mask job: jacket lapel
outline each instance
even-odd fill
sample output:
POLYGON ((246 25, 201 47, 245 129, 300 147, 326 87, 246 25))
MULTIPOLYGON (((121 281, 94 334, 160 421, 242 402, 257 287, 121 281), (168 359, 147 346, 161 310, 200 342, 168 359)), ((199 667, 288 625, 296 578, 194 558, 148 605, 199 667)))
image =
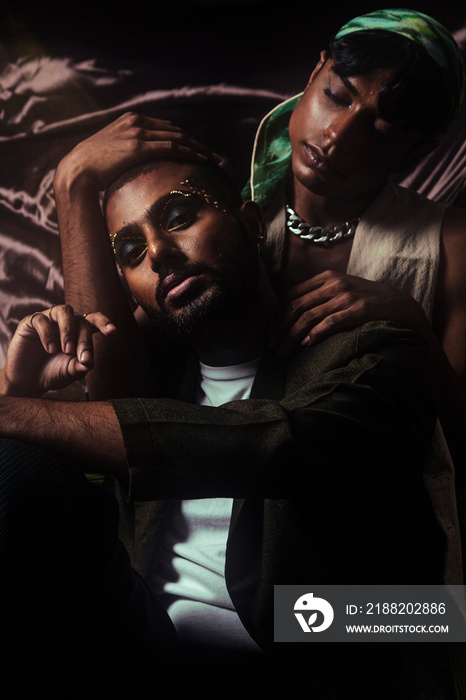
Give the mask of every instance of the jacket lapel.
MULTIPOLYGON (((286 370, 285 361, 277 357, 275 353, 267 351, 261 359, 251 392, 250 399, 272 399, 278 401, 285 397, 286 381, 286 370)), ((230 538, 232 534, 239 516, 244 506, 244 500, 240 499, 234 499, 230 524, 230 538)))

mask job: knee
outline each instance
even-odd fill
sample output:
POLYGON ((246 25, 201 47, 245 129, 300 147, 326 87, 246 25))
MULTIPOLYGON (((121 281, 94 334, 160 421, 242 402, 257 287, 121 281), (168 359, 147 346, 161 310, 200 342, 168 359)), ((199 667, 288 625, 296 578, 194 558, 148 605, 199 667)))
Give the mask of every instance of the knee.
POLYGON ((94 488, 89 483, 82 468, 80 470, 72 461, 57 453, 25 442, 7 439, 0 439, 0 527, 7 522, 14 523, 19 527, 21 523, 26 521, 33 526, 35 518, 38 526, 44 519, 48 521, 71 509, 77 509, 87 502, 89 489, 94 488))
POLYGON ((1 438, 0 443, 0 493, 7 492, 11 498, 20 491, 24 492, 29 489, 47 492, 54 484, 54 487, 64 480, 77 477, 71 464, 67 464, 67 460, 54 452, 32 444, 16 440, 1 438))
POLYGON ((0 444, 0 564, 3 554, 9 562, 24 558, 24 551, 28 552, 26 560, 37 558, 49 562, 59 562, 88 557, 105 542, 112 548, 118 533, 118 506, 115 500, 100 487, 89 482, 82 468, 58 453, 18 441, 1 439, 0 444))

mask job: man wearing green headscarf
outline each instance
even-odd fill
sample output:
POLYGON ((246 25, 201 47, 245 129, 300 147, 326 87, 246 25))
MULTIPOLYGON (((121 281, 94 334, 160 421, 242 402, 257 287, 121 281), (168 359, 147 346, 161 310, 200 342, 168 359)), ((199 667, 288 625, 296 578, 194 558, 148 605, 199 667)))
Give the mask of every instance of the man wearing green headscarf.
POLYGON ((284 307, 271 339, 285 352, 298 342, 311 343, 340 328, 352 326, 370 318, 383 316, 413 325, 428 336, 434 347, 450 359, 445 372, 465 379, 464 360, 466 353, 466 314, 462 302, 466 293, 463 283, 462 246, 465 218, 462 212, 434 204, 393 185, 389 179, 416 164, 437 145, 439 136, 459 111, 466 91, 463 59, 451 34, 438 22, 422 13, 403 9, 379 10, 349 21, 335 35, 312 74, 304 92, 285 101, 264 118, 256 134, 250 180, 243 194, 261 204, 269 230, 263 250, 269 268, 284 292, 284 307))
MULTIPOLYGON (((335 34, 327 50, 323 51, 304 92, 275 107, 261 122, 254 145, 250 179, 242 195, 261 204, 268 229, 262 252, 283 300, 271 337, 271 344, 285 355, 297 344, 310 345, 339 330, 354 327, 374 318, 389 319, 423 333, 435 357, 445 386, 444 401, 434 437, 434 452, 441 446, 443 466, 457 477, 460 520, 464 520, 463 427, 466 420, 466 275, 466 212, 431 201, 393 183, 437 146, 439 138, 459 112, 466 92, 463 58, 452 35, 437 21, 419 12, 403 9, 379 10, 350 20, 335 34)), ((454 664, 457 678, 464 676, 464 660, 454 664)), ((463 658, 464 650, 448 646, 454 658, 463 658)), ((427 459, 426 474, 432 470, 427 459)))
POLYGON ((448 390, 442 417, 452 448, 462 456, 462 440, 456 441, 466 418, 465 400, 466 358, 466 217, 463 210, 436 203, 394 184, 392 176, 400 176, 437 146, 440 135, 458 114, 465 94, 465 72, 461 54, 453 37, 440 23, 424 14, 406 9, 379 10, 350 20, 335 35, 311 75, 304 92, 281 103, 264 118, 256 134, 250 180, 242 195, 261 204, 268 230, 262 253, 284 299, 270 341, 284 354, 297 344, 309 345, 334 332, 376 318, 390 319, 421 331, 431 347, 448 390))

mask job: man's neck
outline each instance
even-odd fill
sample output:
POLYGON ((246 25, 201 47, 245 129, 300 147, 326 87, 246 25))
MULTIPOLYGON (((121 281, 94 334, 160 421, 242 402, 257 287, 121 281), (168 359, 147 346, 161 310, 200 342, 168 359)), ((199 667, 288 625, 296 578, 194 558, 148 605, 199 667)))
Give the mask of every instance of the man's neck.
POLYGON ((299 216, 308 223, 318 226, 327 226, 350 220, 355 217, 360 216, 381 191, 383 187, 349 197, 344 198, 324 196, 308 190, 298 181, 294 180, 288 195, 290 204, 299 216))
POLYGON ((194 347, 201 362, 210 366, 227 366, 243 363, 261 356, 267 348, 270 322, 277 306, 277 299, 268 281, 259 286, 256 296, 248 305, 243 308, 240 314, 231 315, 223 322, 211 326, 198 334, 193 342, 194 347))

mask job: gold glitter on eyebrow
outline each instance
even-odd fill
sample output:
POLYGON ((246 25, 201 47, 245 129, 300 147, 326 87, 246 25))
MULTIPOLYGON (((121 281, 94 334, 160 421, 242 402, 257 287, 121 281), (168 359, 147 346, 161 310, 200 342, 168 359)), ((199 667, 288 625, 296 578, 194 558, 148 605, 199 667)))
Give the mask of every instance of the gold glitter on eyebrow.
POLYGON ((164 214, 166 209, 171 202, 172 202, 173 195, 181 195, 185 197, 190 197, 194 193, 178 190, 173 190, 168 193, 167 197, 168 197, 164 204, 162 208, 161 213, 164 214))
MULTIPOLYGON (((200 196, 206 203, 227 214, 227 210, 222 207, 217 200, 203 188, 200 187, 195 181, 188 178, 180 183, 181 186, 188 186, 189 191, 176 189, 169 192, 166 200, 162 208, 161 213, 163 214, 171 201, 171 197, 175 195, 180 195, 186 197, 194 195, 200 196)), ((111 244, 114 254, 116 254, 115 242, 117 237, 120 232, 116 231, 111 238, 111 244)), ((132 240, 133 237, 121 237, 121 240, 132 240)))
POLYGON ((217 209, 221 210, 225 213, 227 213, 227 210, 221 207, 218 201, 213 198, 206 190, 198 186, 195 181, 188 178, 180 183, 180 185, 184 185, 188 187, 191 192, 188 192, 177 190, 172 191, 170 194, 180 194, 186 196, 192 193, 202 197, 206 202, 208 204, 213 206, 217 209))

